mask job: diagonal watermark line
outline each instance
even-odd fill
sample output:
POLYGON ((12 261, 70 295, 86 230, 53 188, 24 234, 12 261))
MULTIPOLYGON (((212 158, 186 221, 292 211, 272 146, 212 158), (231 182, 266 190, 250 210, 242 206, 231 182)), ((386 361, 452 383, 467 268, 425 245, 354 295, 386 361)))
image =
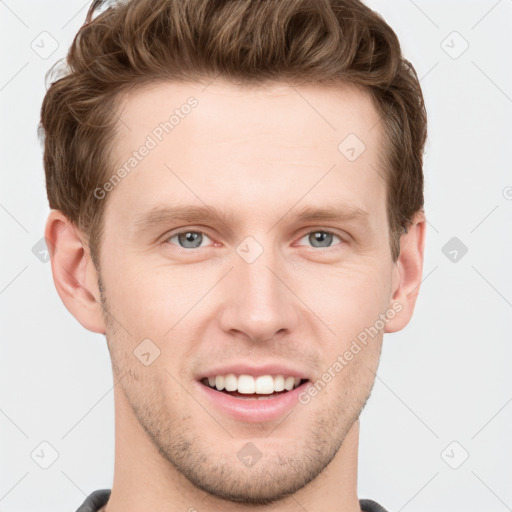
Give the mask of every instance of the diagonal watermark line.
POLYGON ((200 91, 203 92, 217 79, 220 74, 219 72, 210 82, 205 85, 205 87, 200 91))
POLYGON ((398 510, 398 512, 402 511, 412 500, 430 484, 434 478, 436 478, 439 473, 438 471, 433 477, 431 477, 429 481, 418 491, 398 510))
POLYGON ((499 206, 500 205, 496 205, 494 209, 485 216, 470 232, 471 233, 472 233, 488 218, 499 206))
POLYGON ((19 276, 22 273, 28 268, 28 265, 27 265, 5 286, 1 291, 0 289, 0 294, 2 294, 19 276))
POLYGON ((87 496, 87 494, 71 479, 65 472, 61 470, 61 473, 77 488, 86 498, 87 496))
POLYGON ((22 71, 29 63, 29 61, 27 61, 9 80, 1 87, 0 88, 0 92, 22 71))
POLYGON ((497 294, 510 306, 512 307, 512 303, 503 295, 498 291, 496 287, 491 284, 472 264, 471 266, 475 272, 477 272, 497 294))
POLYGON ((512 398, 511 398, 482 426, 477 432, 473 435, 472 440, 484 430, 491 422, 512 400, 512 398))
POLYGON ((61 30, 65 28, 75 17, 83 11, 85 7, 87 7, 90 3, 90 1, 89 0, 70 18, 61 28, 61 30))
POLYGON ((331 167, 319 180, 310 187, 310 189, 305 192, 302 197, 299 198, 285 213, 267 232, 267 234, 278 224, 283 220, 286 216, 304 197, 310 193, 313 188, 317 186, 319 182, 323 180, 336 166, 336 164, 335 164, 331 166, 331 167))
POLYGON ((500 498, 496 492, 492 489, 472 470, 473 471, 471 471, 478 480, 495 496, 507 509, 507 510, 512 511, 512 508, 511 508, 500 498))
POLYGON ((491 12, 497 5, 501 3, 502 0, 498 0, 498 2, 486 12, 483 17, 479 19, 471 29, 472 30, 491 12))
POLYGON ((439 61, 431 67, 419 80, 421 82, 439 63, 439 61))
POLYGON ((439 232, 432 223, 428 220, 426 220, 427 224, 438 234, 439 234, 439 232))
POLYGON ((10 7, 6 4, 4 0, 0 0, 0 3, 4 5, 22 24, 28 29, 29 27, 10 7))
POLYGON ((372 163, 368 163, 368 164, 377 174, 383 181, 386 185, 386 179, 382 174, 372 163))
POLYGON ((22 477, 0 498, 0 502, 1 501, 6 498, 7 495, 23 480, 29 473, 30 472, 26 472, 23 477, 22 477))
POLYGON ((187 389, 164 367, 163 368, 168 375, 175 380, 175 381, 195 402, 214 420, 230 437, 234 437, 233 436, 224 426, 219 423, 216 419, 187 389))
POLYGON ((381 116, 379 116, 379 118, 377 122, 367 131, 370 132, 379 124, 383 121, 383 117, 381 116))
POLYGON ((436 28, 440 29, 439 28, 439 27, 423 10, 412 0, 408 0, 429 20, 436 28))
POLYGON ((304 512, 309 512, 297 499, 294 495, 291 495, 291 497, 304 512))
POLYGON ((122 379, 126 376, 127 372, 125 372, 105 394, 85 413, 62 437, 61 440, 65 439, 69 434, 72 431, 82 422, 85 417, 87 417, 90 412, 106 397, 122 379))
POLYGON ((265 437, 267 438, 289 417, 296 409, 297 408, 293 408, 275 427, 271 429, 271 430, 265 437))
POLYGON ((173 325, 167 331, 163 336, 167 336, 170 331, 195 307, 196 307, 199 302, 217 286, 217 284, 235 267, 231 267, 227 272, 225 272, 223 276, 217 280, 217 282, 212 285, 210 289, 205 292, 196 302, 196 303, 192 305, 186 313, 173 325))
POLYGON ((439 439, 439 437, 433 429, 428 425, 426 423, 409 405, 405 403, 405 401, 400 398, 371 368, 369 368, 378 380, 397 398, 415 417, 432 433, 435 437, 439 439))
POLYGON ((29 436, 13 421, 1 408, 0 411, 15 427, 28 439, 29 439, 29 436))
POLYGON ((509 97, 486 73, 473 61, 471 61, 476 68, 496 87, 510 102, 512 102, 512 98, 509 97))
POLYGON ((283 283, 294 296, 301 301, 301 303, 305 305, 311 313, 313 313, 328 330, 334 335, 336 335, 336 334, 319 316, 301 299, 284 281, 267 265, 265 266, 279 279, 281 283, 283 283))
MULTIPOLYGON (((129 130, 127 131, 131 131, 131 129, 121 117, 122 111, 121 114, 117 114, 117 112, 111 109, 108 109, 113 116, 114 117, 123 125, 129 130)), ((126 103, 123 107, 123 113, 126 106, 126 103)))
POLYGON ((319 111, 293 86, 291 86, 298 95, 315 111, 335 132, 336 130, 336 129, 319 111))
POLYGON ((27 233, 29 233, 29 231, 15 218, 1 203, 0 206, 15 222, 27 233))
POLYGON ((438 265, 436 265, 421 281, 414 289, 407 294, 407 296, 408 296, 415 292, 422 283, 440 266, 438 265))

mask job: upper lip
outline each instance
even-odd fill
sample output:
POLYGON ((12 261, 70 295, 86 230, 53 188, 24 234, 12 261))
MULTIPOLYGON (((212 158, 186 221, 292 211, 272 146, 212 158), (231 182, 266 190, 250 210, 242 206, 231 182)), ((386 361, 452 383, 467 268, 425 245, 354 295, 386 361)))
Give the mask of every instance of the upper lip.
POLYGON ((197 380, 202 380, 203 378, 214 377, 218 375, 227 375, 227 374, 259 376, 268 375, 276 375, 291 376, 309 380, 309 378, 305 372, 301 370, 288 365, 272 363, 261 365, 257 365, 246 363, 235 363, 233 364, 220 366, 209 369, 202 372, 198 375, 197 380))

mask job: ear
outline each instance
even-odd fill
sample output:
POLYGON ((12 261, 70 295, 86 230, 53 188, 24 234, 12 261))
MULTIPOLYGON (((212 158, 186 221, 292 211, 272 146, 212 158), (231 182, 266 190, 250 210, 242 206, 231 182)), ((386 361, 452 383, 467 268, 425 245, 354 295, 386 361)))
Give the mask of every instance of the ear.
POLYGON ((400 331, 408 324, 412 316, 420 287, 422 276, 426 230, 426 219, 423 211, 419 211, 413 218, 413 222, 406 233, 402 234, 400 240, 400 256, 394 265, 393 272, 392 298, 390 308, 397 312, 394 318, 390 319, 386 324, 385 332, 390 333, 400 331))
POLYGON ((99 333, 106 333, 104 322, 96 269, 92 261, 87 245, 81 241, 86 239, 81 232, 75 227, 63 213, 58 210, 51 210, 46 223, 45 232, 45 237, 49 251, 54 284, 62 301, 70 313, 88 330, 99 333))

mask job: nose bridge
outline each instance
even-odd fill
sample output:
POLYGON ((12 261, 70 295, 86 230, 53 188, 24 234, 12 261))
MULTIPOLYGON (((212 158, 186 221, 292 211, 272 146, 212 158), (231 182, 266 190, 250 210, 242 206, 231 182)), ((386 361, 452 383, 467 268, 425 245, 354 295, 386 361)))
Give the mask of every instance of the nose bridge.
POLYGON ((268 339, 282 329, 291 329, 296 319, 296 312, 294 311, 293 296, 282 281, 280 274, 284 273, 278 251, 274 249, 270 241, 272 237, 268 235, 264 245, 252 237, 248 237, 238 245, 234 268, 231 274, 231 292, 228 302, 228 312, 224 315, 225 321, 224 329, 234 329, 243 332, 252 339, 268 339))

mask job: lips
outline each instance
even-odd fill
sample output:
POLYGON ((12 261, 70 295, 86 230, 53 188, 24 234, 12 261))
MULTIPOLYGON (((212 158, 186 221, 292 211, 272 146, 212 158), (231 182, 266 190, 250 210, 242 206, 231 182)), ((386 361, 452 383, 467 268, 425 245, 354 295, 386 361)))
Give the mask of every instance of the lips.
POLYGON ((237 392, 218 391, 200 381, 195 382, 198 395, 203 397, 217 410, 222 414, 237 421, 247 423, 258 423, 272 421, 282 418, 291 412, 299 403, 299 396, 307 391, 312 382, 308 380, 304 380, 296 387, 289 391, 276 392, 266 395, 249 394, 243 395, 237 392))
POLYGON ((209 400, 214 407, 224 414, 236 420, 249 423, 271 421, 281 417, 297 405, 299 395, 312 384, 309 374, 303 370, 288 364, 275 363, 258 365, 239 363, 214 367, 199 374, 196 378, 199 393, 209 400))

